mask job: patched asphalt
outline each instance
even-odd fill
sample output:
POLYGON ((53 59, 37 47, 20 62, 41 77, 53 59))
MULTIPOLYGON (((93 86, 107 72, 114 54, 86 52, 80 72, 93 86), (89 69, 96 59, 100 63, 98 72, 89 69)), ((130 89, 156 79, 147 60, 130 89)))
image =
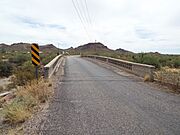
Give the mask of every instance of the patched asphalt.
POLYGON ((55 92, 55 96, 48 110, 47 120, 41 123, 39 130, 39 134, 50 135, 119 135, 123 134, 130 135, 162 135, 180 135, 180 96, 162 91, 141 81, 140 79, 116 74, 116 73, 79 57, 66 57, 65 74, 63 80, 59 80, 58 86, 55 92))

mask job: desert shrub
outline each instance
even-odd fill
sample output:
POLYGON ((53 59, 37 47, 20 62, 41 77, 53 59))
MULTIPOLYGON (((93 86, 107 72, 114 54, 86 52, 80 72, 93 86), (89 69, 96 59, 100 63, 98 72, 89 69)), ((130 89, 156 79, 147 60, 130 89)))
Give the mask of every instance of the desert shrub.
POLYGON ((21 101, 21 105, 22 103, 25 107, 26 105, 26 108, 30 109, 38 104, 38 102, 36 98, 34 96, 33 98, 33 94, 32 96, 25 88, 21 88, 23 89, 18 90, 16 94, 17 98, 15 99, 18 100, 20 103, 21 101))
POLYGON ((50 89, 51 85, 50 85, 51 83, 45 81, 41 79, 41 80, 38 81, 38 84, 36 80, 32 81, 30 84, 25 87, 25 88, 28 92, 29 93, 34 97, 40 102, 44 102, 48 100, 48 99, 52 94, 52 90, 50 89))
POLYGON ((14 81, 16 82, 13 82, 19 86, 22 86, 26 84, 35 78, 34 76, 35 75, 30 72, 24 71, 23 70, 20 72, 16 72, 15 76, 16 76, 15 80, 14 81))
POLYGON ((12 65, 8 62, 0 62, 0 77, 10 77, 8 76, 12 75, 12 71, 13 69, 12 65))
POLYGON ((158 58, 154 56, 146 55, 145 55, 142 60, 142 63, 146 64, 153 65, 157 68, 160 68, 160 64, 158 58))
POLYGON ((0 51, 0 53, 6 53, 6 50, 3 48, 1 48, 0 51))
POLYGON ((147 73, 144 77, 144 82, 147 82, 152 81, 151 78, 152 77, 148 74, 147 73))
POLYGON ((26 84, 32 80, 35 79, 35 69, 31 63, 31 61, 28 61, 26 62, 21 66, 16 69, 14 75, 15 73, 15 78, 13 82, 19 86, 22 86, 26 84))
POLYGON ((161 67, 168 66, 166 65, 170 66, 171 65, 170 62, 167 57, 161 57, 157 58, 159 59, 158 63, 159 61, 159 65, 161 65, 161 67))
MULTIPOLYGON (((33 100, 42 103, 40 102, 44 102, 48 100, 48 99, 52 94, 51 83, 48 82, 50 81, 46 81, 42 79, 38 80, 40 81, 34 80, 33 80, 26 85, 19 89, 16 94, 19 99, 26 99, 25 101, 29 101, 27 99, 32 98, 32 97, 36 99, 34 100, 33 98, 33 100)), ((30 102, 31 104, 31 101, 30 102)))
POLYGON ((4 91, 4 89, 1 85, 0 88, 0 92, 4 91))
POLYGON ((138 54, 133 56, 133 58, 134 62, 141 63, 143 62, 144 53, 140 53, 138 54))
POLYGON ((24 103, 16 100, 14 101, 10 104, 6 105, 3 110, 5 120, 4 121, 12 124, 24 122, 26 119, 30 117, 30 112, 25 104, 22 104, 24 103))
POLYGON ((161 66, 159 62, 159 61, 158 57, 150 54, 140 53, 138 54, 133 56, 134 63, 135 62, 145 64, 153 65, 157 68, 160 68, 161 66))
POLYGON ((26 54, 20 54, 22 53, 18 54, 9 58, 9 62, 12 63, 14 63, 19 66, 23 64, 25 62, 29 60, 30 60, 30 55, 26 54))
POLYGON ((48 54, 41 54, 41 62, 44 66, 45 65, 47 64, 57 56, 57 53, 49 53, 51 54, 46 55, 48 54))
POLYGON ((33 80, 35 81, 32 81, 25 86, 20 88, 16 91, 16 95, 15 99, 11 103, 4 106, 3 113, 6 122, 7 122, 11 124, 15 124, 23 122, 30 117, 33 111, 34 107, 38 106, 39 103, 46 102, 52 94, 52 90, 49 82, 48 81, 40 80, 37 83, 37 80, 33 80))
POLYGON ((155 72, 155 79, 159 80, 160 82, 165 83, 171 84, 177 87, 179 87, 180 85, 180 69, 171 68, 167 67, 164 67, 159 70, 155 72))
POLYGON ((180 68, 180 58, 179 60, 178 58, 174 60, 173 63, 175 68, 180 68))

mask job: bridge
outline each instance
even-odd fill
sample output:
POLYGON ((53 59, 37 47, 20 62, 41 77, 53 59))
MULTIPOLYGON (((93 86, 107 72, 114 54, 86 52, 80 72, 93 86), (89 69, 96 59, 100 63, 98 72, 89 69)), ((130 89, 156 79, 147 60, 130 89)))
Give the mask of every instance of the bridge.
MULTIPOLYGON (((179 95, 166 92, 164 88, 157 87, 156 85, 150 84, 143 82, 141 77, 147 74, 153 79, 152 75, 154 68, 153 66, 139 64, 112 59, 106 57, 90 56, 83 58, 76 56, 69 56, 65 58, 65 62, 63 74, 58 81, 54 96, 48 110, 47 119, 42 122, 38 132, 44 134, 61 135, 59 134, 76 135, 113 135, 128 134, 126 135, 136 134, 140 135, 149 134, 156 135, 154 134, 180 135, 180 99, 179 95)), ((54 62, 47 66, 47 78, 55 72, 54 68, 56 64, 61 62, 57 61, 62 58, 58 56, 54 62)), ((59 76, 58 72, 55 76, 59 76)))

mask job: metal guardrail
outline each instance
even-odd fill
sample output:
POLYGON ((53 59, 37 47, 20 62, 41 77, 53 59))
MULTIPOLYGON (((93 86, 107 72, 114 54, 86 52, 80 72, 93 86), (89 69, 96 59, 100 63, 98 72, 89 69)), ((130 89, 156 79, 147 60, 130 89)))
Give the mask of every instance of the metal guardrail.
POLYGON ((124 70, 132 73, 136 75, 141 77, 145 77, 145 75, 149 75, 151 80, 154 80, 153 74, 155 69, 155 66, 145 64, 141 64, 127 61, 113 58, 101 56, 93 55, 89 55, 85 56, 82 57, 86 57, 95 59, 108 63, 112 65, 120 68, 124 70))
POLYGON ((61 57, 62 59, 63 55, 59 55, 57 56, 51 61, 46 65, 44 67, 44 77, 47 78, 51 78, 52 75, 57 71, 59 67, 61 62, 61 57))

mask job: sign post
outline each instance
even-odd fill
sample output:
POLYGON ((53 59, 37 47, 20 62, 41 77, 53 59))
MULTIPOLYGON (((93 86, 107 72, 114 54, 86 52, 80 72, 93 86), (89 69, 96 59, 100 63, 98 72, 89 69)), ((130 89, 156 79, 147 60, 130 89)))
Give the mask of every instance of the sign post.
POLYGON ((38 79, 38 67, 40 64, 40 59, 39 52, 39 48, 38 44, 34 43, 31 45, 32 62, 32 63, 35 67, 35 74, 37 81, 38 79))

